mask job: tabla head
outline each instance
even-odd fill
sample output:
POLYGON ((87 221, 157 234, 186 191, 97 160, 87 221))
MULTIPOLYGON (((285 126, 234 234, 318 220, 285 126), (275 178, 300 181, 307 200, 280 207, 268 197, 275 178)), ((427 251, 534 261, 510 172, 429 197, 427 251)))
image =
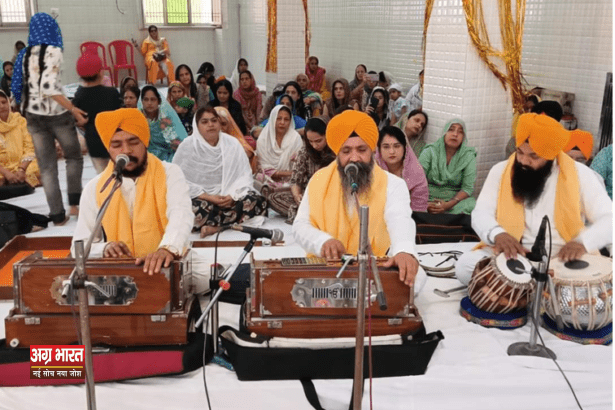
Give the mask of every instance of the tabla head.
POLYGON ((507 259, 504 253, 502 253, 496 257, 496 266, 500 272, 510 281, 521 284, 530 283, 532 279, 531 274, 532 265, 530 263, 528 259, 520 255, 515 258, 507 259))
POLYGON ((557 258, 553 258, 550 263, 550 267, 554 272, 554 280, 565 280, 563 281, 576 280, 588 281, 597 280, 607 280, 609 276, 612 276, 613 268, 613 263, 611 258, 598 255, 585 254, 580 259, 567 262, 563 262, 557 258))

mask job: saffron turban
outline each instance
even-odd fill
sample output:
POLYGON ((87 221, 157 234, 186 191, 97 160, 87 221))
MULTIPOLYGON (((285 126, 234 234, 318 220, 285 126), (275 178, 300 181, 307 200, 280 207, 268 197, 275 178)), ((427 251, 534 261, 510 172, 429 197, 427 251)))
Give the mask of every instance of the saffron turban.
POLYGON ((570 138, 570 132, 564 129, 558 121, 546 115, 531 113, 527 113, 520 116, 516 131, 516 146, 518 147, 527 141, 534 152, 542 158, 548 160, 553 160, 561 152, 568 142, 570 138))
POLYGON ((593 148, 593 143, 594 143, 592 134, 586 131, 581 130, 577 129, 570 132, 570 138, 568 143, 563 150, 565 152, 569 151, 576 147, 582 152, 586 160, 590 158, 593 148))
POLYGON ((335 116, 329 123, 326 130, 326 137, 327 143, 337 156, 342 146, 349 137, 354 132, 374 151, 378 140, 378 129, 373 119, 367 114, 363 112, 351 110, 347 110, 335 116))
POLYGON ((137 136, 142 141, 145 146, 148 146, 150 138, 150 131, 148 123, 141 111, 135 108, 122 108, 114 111, 100 112, 95 119, 95 127, 104 145, 108 150, 112 138, 118 129, 122 130, 137 136))

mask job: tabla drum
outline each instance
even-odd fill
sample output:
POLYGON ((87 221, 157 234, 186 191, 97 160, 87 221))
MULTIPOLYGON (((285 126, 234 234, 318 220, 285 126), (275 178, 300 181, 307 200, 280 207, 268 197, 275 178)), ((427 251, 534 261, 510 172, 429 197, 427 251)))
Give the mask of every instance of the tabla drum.
POLYGON ((531 275, 532 266, 528 260, 519 254, 516 259, 507 259, 502 252, 500 255, 480 260, 474 271, 468 287, 468 296, 473 305, 479 309, 487 312, 503 314, 518 311, 524 309, 528 306, 535 283, 531 275))
POLYGON ((560 314, 565 326, 579 330, 590 331, 602 328, 612 323, 612 284, 613 270, 612 259, 604 256, 586 254, 578 260, 564 262, 556 258, 551 260, 550 267, 553 273, 552 281, 554 285, 549 287, 547 294, 542 300, 545 312, 553 321, 560 314))

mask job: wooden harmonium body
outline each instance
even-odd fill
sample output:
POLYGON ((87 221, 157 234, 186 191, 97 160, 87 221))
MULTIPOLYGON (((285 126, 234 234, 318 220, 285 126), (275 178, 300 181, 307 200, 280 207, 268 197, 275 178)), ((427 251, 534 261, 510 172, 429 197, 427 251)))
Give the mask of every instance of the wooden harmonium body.
MULTIPOLYGON (((170 266, 151 276, 143 272, 143 266, 135 266, 135 259, 92 259, 86 262, 87 280, 96 285, 87 287, 92 344, 119 346, 187 344, 188 317, 195 300, 192 294, 190 253, 182 259, 172 262, 170 266)), ((70 344, 78 341, 79 317, 79 303, 77 290, 62 297, 63 288, 75 265, 75 259, 46 259, 38 252, 21 260, 13 265, 13 290, 14 306, 5 321, 7 343, 12 347, 26 347, 33 344, 70 344)))
MULTIPOLYGON (((335 277, 342 265, 340 261, 327 261, 322 258, 284 258, 280 260, 251 261, 251 275, 245 310, 246 326, 248 330, 260 335, 296 338, 313 338, 354 337, 356 330, 358 279, 359 265, 354 263, 347 266, 340 278, 335 277)), ((414 303, 413 287, 408 287, 399 280, 399 273, 395 268, 378 268, 388 305, 386 310, 381 310, 376 300, 376 290, 374 280, 368 278, 369 290, 366 306, 366 335, 368 326, 367 307, 371 307, 371 332, 373 336, 412 333, 422 328, 422 320, 414 303)), ((377 262, 380 267, 384 259, 377 262)))

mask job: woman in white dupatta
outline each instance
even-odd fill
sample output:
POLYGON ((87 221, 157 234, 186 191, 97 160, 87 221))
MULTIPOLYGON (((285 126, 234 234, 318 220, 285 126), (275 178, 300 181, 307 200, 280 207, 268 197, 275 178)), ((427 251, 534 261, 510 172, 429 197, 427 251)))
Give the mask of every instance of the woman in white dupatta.
POLYGON ((289 182, 292 175, 292 164, 298 152, 303 146, 302 138, 295 130, 294 122, 292 116, 291 110, 287 107, 283 105, 277 105, 272 111, 267 124, 262 131, 257 141, 257 154, 259 162, 259 170, 255 177, 256 181, 262 184, 261 192, 263 192, 262 188, 268 187, 269 190, 275 190, 281 188, 289 188, 289 182))
POLYGON ((222 132, 218 114, 213 107, 203 107, 197 111, 193 123, 194 134, 186 139, 179 147, 173 160, 183 171, 187 181, 195 215, 194 230, 199 229, 202 238, 218 231, 222 225, 244 222, 253 217, 266 214, 267 208, 266 199, 257 193, 253 186, 252 172, 243 148, 236 138, 222 132))

